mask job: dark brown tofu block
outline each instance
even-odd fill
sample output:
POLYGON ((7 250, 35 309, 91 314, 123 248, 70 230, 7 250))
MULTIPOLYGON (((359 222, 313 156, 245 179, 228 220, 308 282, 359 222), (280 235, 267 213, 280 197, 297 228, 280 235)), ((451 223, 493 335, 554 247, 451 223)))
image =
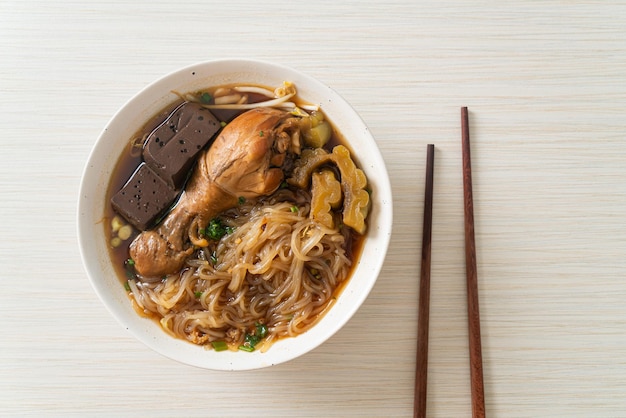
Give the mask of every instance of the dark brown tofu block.
POLYGON ((179 189, 183 186, 198 155, 209 142, 220 128, 220 123, 209 110, 196 103, 187 102, 175 109, 160 126, 155 129, 148 137, 144 148, 143 155, 145 162, 173 188, 179 189))
POLYGON ((177 191, 171 187, 143 162, 134 173, 129 180, 111 199, 112 207, 131 224, 141 231, 146 230, 153 226, 158 219, 168 210, 175 201, 178 195, 177 191))

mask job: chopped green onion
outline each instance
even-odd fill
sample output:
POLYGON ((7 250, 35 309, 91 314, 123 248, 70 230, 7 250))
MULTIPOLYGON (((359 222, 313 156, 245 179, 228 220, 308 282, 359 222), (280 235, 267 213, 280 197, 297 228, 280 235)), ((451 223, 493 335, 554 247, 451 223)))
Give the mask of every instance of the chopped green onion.
POLYGON ((210 260, 213 265, 217 264, 217 260, 218 262, 216 251, 213 251, 210 256, 210 260))
POLYGON ((212 97, 209 93, 205 92, 200 95, 200 99, 201 103, 206 104, 207 104, 211 103, 212 97))
POLYGON ((241 196, 238 199, 238 203, 241 205, 245 203, 246 201, 245 197, 241 196))
POLYGON ((135 279, 137 276, 134 267, 135 263, 133 259, 129 258, 128 259, 124 261, 124 266, 125 274, 128 279, 135 279))
POLYGON ((196 298, 200 298, 202 296, 203 292, 197 291, 195 293, 194 291, 194 295, 196 298))
POLYGON ((219 218, 215 218, 209 222, 208 226, 202 231, 203 235, 204 235, 213 240, 220 240, 225 234, 226 236, 227 231, 221 220, 219 218))
POLYGON ((292 213, 295 213, 299 211, 298 207, 295 205, 290 208, 290 209, 292 213))
POLYGON ((224 341, 214 341, 212 342, 211 342, 213 349, 218 352, 220 351, 224 351, 228 349, 228 344, 224 341))
POLYGON ((126 291, 127 292, 131 292, 131 289, 129 284, 127 280, 125 283, 124 281, 124 288, 126 291))
POLYGON ((255 347, 261 340, 267 336, 268 330, 267 325, 260 323, 255 323, 255 328, 254 333, 246 333, 244 340, 244 344, 240 345, 238 349, 245 351, 250 352, 254 351, 255 347))
POLYGON ((266 325, 265 324, 257 323, 255 324, 256 330, 256 336, 258 336, 260 338, 264 338, 267 334, 268 330, 266 325))
POLYGON ((282 181, 280 185, 280 189, 284 189, 288 187, 288 185, 287 181, 282 181))
POLYGON ((253 348, 257 345, 261 338, 259 336, 251 334, 246 334, 244 341, 245 341, 245 345, 247 345, 253 348))
POLYGON ((262 130, 259 132, 259 136, 262 137, 264 136, 264 132, 262 130))
POLYGON ((244 345, 240 345, 238 348, 243 351, 249 352, 253 352, 254 351, 254 347, 252 347, 244 345))
POLYGON ((226 126, 228 124, 224 121, 221 121, 220 124, 222 128, 226 126))

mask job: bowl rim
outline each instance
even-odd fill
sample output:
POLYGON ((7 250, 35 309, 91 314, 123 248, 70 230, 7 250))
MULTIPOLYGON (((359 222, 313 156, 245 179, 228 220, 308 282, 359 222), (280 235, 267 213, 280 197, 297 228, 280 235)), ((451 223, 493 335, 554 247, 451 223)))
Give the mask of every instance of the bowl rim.
MULTIPOLYGON (((83 170, 79 188, 77 219, 77 231, 80 254, 83 265, 93 289, 112 316, 136 338, 148 347, 164 356, 184 364, 212 370, 248 370, 266 367, 290 361, 318 347, 335 334, 351 319, 367 298, 378 278, 385 260, 390 241, 393 219, 393 207, 391 184, 384 160, 376 142, 365 123, 352 106, 335 91, 315 78, 288 66, 255 59, 227 58, 199 62, 173 71, 146 85, 126 101, 109 120, 95 141, 83 170), (119 156, 121 148, 114 151, 115 146, 105 142, 120 130, 120 122, 131 117, 137 131, 156 111, 146 110, 141 104, 151 100, 150 108, 162 109, 171 98, 172 84, 188 83, 196 76, 208 71, 224 71, 236 78, 239 72, 251 74, 249 68, 264 75, 278 73, 284 79, 291 77, 299 91, 303 85, 329 101, 321 103, 323 111, 326 104, 337 112, 328 114, 335 124, 339 120, 349 123, 350 130, 360 131, 359 142, 368 146, 367 156, 368 166, 358 165, 367 173, 373 171, 377 173, 373 195, 378 207, 372 207, 376 215, 376 230, 370 227, 364 242, 363 250, 348 282, 332 308, 307 332, 294 338, 279 339, 266 353, 214 352, 170 336, 153 320, 141 317, 133 310, 133 317, 128 317, 128 308, 132 309, 128 296, 124 294, 124 302, 120 299, 123 289, 120 282, 119 290, 113 294, 111 286, 109 254, 102 255, 102 244, 93 238, 93 232, 98 219, 93 212, 93 200, 98 198, 94 189, 102 191, 108 187, 108 176, 100 171, 107 165, 102 160, 103 149, 119 156), (350 283, 354 282, 356 274, 363 271, 368 275, 368 280, 361 284, 360 289, 351 289, 350 283), (361 267, 366 248, 368 249, 367 270, 361 267), (351 292, 349 305, 347 291, 351 292), (151 322, 146 332, 146 322, 151 322), (367 246, 373 242, 375 247, 367 246), (125 309, 121 303, 128 305, 125 309)), ((104 227, 99 226, 104 236, 104 227)), ((356 145, 347 140, 348 145, 356 145)), ((114 280, 120 281, 116 274, 114 280)))

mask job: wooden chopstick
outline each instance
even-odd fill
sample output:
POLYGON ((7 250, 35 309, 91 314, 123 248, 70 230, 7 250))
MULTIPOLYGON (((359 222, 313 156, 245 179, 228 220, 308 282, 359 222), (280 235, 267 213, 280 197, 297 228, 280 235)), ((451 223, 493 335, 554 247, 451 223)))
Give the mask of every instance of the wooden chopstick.
POLYGON ((432 232, 432 213, 433 191, 434 157, 434 145, 430 143, 427 147, 427 156, 423 220, 421 268, 419 291, 418 320, 417 349, 416 357, 414 405, 414 417, 419 418, 425 418, 426 414, 428 349, 429 317, 430 293, 431 242, 432 232))
POLYGON ((469 345, 471 387, 472 417, 481 418, 485 417, 483 372, 478 292, 476 254, 474 227, 473 200, 470 147, 469 120, 467 107, 461 107, 463 176, 464 196, 465 240, 466 270, 468 310, 469 345))

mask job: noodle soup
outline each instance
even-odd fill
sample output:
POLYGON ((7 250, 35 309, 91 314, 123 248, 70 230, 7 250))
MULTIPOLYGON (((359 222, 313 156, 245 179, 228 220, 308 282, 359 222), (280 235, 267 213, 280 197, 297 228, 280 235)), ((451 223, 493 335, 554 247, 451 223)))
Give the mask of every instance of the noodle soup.
MULTIPOLYGON (((183 186, 168 185, 177 195, 163 213, 154 213, 155 220, 145 226, 133 225, 134 216, 112 205, 107 205, 105 228, 112 260, 136 313, 157 320, 164 331, 177 338, 217 351, 266 351, 279 339, 297 336, 312 328, 335 302, 348 280, 359 257, 366 232, 371 190, 366 178, 344 140, 319 108, 300 100, 295 86, 287 83, 277 89, 253 85, 225 85, 182 94, 179 101, 163 109, 130 140, 126 151, 119 159, 107 190, 107 201, 113 201, 145 162, 149 141, 164 141, 154 133, 167 124, 176 135, 187 127, 176 125, 185 117, 181 105, 197 103, 193 115, 207 108, 220 124, 210 143, 200 149, 188 172, 183 173, 183 186), (250 155, 266 144, 267 148, 256 160, 248 161, 250 155), (236 158, 237 146, 251 147, 236 158), (229 151, 220 153, 215 147, 227 147, 229 151), (240 171, 226 172, 237 164, 240 171), (255 182, 263 184, 258 193, 255 182), (224 173, 214 168, 224 166, 224 173), (151 244, 160 240, 164 246, 151 244)), ((176 176, 165 176, 164 184, 176 176)))

